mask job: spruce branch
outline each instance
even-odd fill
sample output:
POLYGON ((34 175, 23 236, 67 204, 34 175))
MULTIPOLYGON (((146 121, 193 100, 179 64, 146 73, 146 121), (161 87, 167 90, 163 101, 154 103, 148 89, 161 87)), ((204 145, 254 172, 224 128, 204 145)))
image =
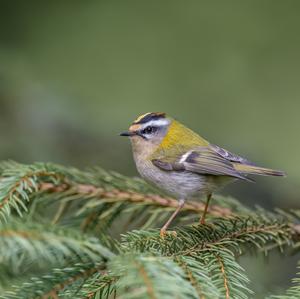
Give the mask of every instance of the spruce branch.
MULTIPOLYGON (((23 216, 23 211, 27 211, 27 204, 37 195, 40 199, 46 194, 50 194, 53 198, 65 198, 66 202, 78 199, 95 200, 111 204, 121 203, 119 202, 132 203, 167 208, 176 208, 178 203, 175 199, 160 195, 146 184, 140 180, 135 178, 128 178, 112 172, 110 173, 100 169, 83 172, 73 168, 67 168, 57 165, 46 163, 38 163, 31 165, 25 165, 13 162, 8 162, 4 164, 7 168, 2 171, 0 181, 0 217, 6 219, 10 214, 12 209, 17 211, 18 215, 23 216)), ((209 213, 216 217, 223 217, 235 214, 229 207, 223 207, 219 205, 210 205, 209 213)), ((190 212, 200 214, 204 209, 204 204, 190 201, 185 205, 184 210, 190 212)), ((56 222, 61 218, 65 210, 61 209, 60 213, 56 214, 56 222)), ((84 205, 88 211, 89 204, 84 205)))
POLYGON ((22 266, 36 263, 42 266, 52 264, 64 264, 67 259, 79 259, 86 262, 93 261, 106 260, 112 258, 114 255, 110 250, 102 245, 97 237, 82 236, 74 230, 60 227, 52 227, 46 224, 36 224, 29 219, 22 222, 16 219, 12 219, 9 223, 0 225, 0 245, 1 249, 0 256, 0 265, 10 265, 16 272, 20 271, 22 266))
MULTIPOLYGON (((53 193, 62 192, 69 190, 74 194, 85 196, 89 196, 93 198, 103 199, 106 203, 111 203, 123 201, 133 203, 140 203, 152 205, 156 205, 164 207, 176 208, 178 205, 178 200, 169 197, 153 194, 144 194, 136 192, 130 191, 123 191, 119 189, 113 189, 108 191, 102 188, 97 187, 92 185, 83 184, 71 185, 63 184, 58 186, 51 183, 41 183, 39 189, 41 191, 53 193)), ((219 206, 212 205, 209 210, 210 214, 214 216, 220 217, 225 216, 232 216, 233 212, 228 208, 223 208, 219 206)), ((197 213, 203 212, 205 204, 197 202, 189 201, 184 206, 183 210, 191 211, 197 213)))
POLYGON ((184 271, 179 267, 170 259, 158 256, 130 254, 121 255, 110 263, 110 268, 113 274, 120 276, 116 284, 118 298, 124 298, 128 299, 135 298, 146 299, 171 298, 175 297, 180 298, 198 298, 197 293, 190 283, 186 280, 184 271))
MULTIPOLYGON (((292 283, 293 285, 282 295, 272 295, 266 298, 267 299, 299 299, 300 297, 300 272, 298 272, 296 277, 292 279, 292 283)), ((300 262, 298 262, 298 270, 300 270, 300 262)))
POLYGON ((204 260, 208 261, 207 266, 212 276, 212 279, 216 287, 222 290, 223 288, 222 296, 228 299, 233 298, 246 299, 253 292, 246 286, 249 284, 249 280, 246 275, 244 269, 236 262, 234 257, 232 253, 225 251, 221 251, 215 250, 215 252, 208 251, 203 254, 204 260))
POLYGON ((175 256, 174 261, 182 268, 186 275, 186 279, 188 279, 196 291, 199 298, 205 298, 209 299, 220 298, 221 296, 220 290, 215 286, 213 281, 207 268, 205 263, 199 259, 197 260, 191 257, 187 256, 175 256))
POLYGON ((41 277, 32 277, 29 282, 24 283, 19 286, 13 286, 12 290, 8 291, 3 295, 0 295, 0 298, 7 299, 37 299, 62 298, 59 294, 61 291, 69 287, 71 284, 73 288, 77 284, 78 289, 85 279, 86 279, 95 273, 105 273, 105 266, 101 263, 76 263, 71 266, 66 267, 62 268, 56 268, 52 270, 49 274, 44 275, 41 277))
POLYGON ((139 231, 133 231, 123 236, 123 246, 131 250, 158 252, 163 255, 169 256, 172 255, 192 255, 210 249, 219 248, 232 250, 238 254, 242 254, 243 250, 243 244, 249 250, 250 246, 257 248, 266 252, 269 248, 272 249, 276 247, 282 250, 285 245, 296 246, 296 240, 299 240, 299 234, 294 229, 292 225, 281 220, 273 219, 267 219, 259 217, 238 217, 231 219, 216 219, 212 224, 195 226, 189 226, 177 229, 176 234, 176 238, 169 236, 163 240, 159 237, 159 233, 157 230, 139 231))
POLYGON ((67 299, 92 299, 105 298, 107 299, 116 298, 116 282, 118 277, 109 274, 105 271, 100 272, 98 271, 86 279, 81 285, 76 287, 73 284, 63 290, 59 293, 60 297, 67 299))
POLYGON ((27 211, 26 203, 30 202, 30 195, 33 193, 38 191, 38 185, 40 180, 51 182, 55 184, 62 179, 63 175, 51 169, 51 167, 47 167, 47 165, 37 164, 33 166, 29 165, 25 165, 14 163, 10 167, 6 168, 2 171, 0 182, 0 217, 4 219, 10 215, 12 207, 21 217, 22 215, 22 210, 27 211))
MULTIPOLYGON (((157 227, 177 206, 177 200, 158 193, 140 179, 127 177, 98 168, 84 171, 52 164, 38 163, 31 165, 24 165, 13 162, 5 162, 0 165, 0 215, 8 221, 0 223, 0 277, 9 278, 11 269, 24 275, 15 275, 14 280, 21 276, 31 275, 32 279, 24 283, 20 283, 0 298, 10 299, 56 298, 77 299, 88 298, 164 298, 241 299, 251 298, 252 294, 248 287, 249 281, 245 272, 237 262, 237 257, 250 250, 266 253, 276 248, 286 255, 288 247, 296 251, 300 246, 299 211, 286 212, 278 210, 272 214, 262 209, 250 210, 233 199, 216 196, 209 211, 211 218, 208 225, 193 225, 176 228, 176 235, 170 234, 163 239, 159 236, 159 229, 148 229, 153 226, 157 227), (44 265, 34 273, 32 265, 44 265), (134 224, 139 229, 128 232, 134 224), (119 231, 123 234, 120 242, 118 238, 119 231), (26 210, 30 212, 26 218, 23 214, 26 210), (18 215, 24 217, 21 221, 18 215), (113 233, 109 230, 112 226, 113 233)), ((204 204, 188 201, 180 218, 188 223, 198 214, 203 212, 204 204)), ((272 298, 299 298, 299 279, 295 279, 295 286, 288 290, 285 296, 272 298)))

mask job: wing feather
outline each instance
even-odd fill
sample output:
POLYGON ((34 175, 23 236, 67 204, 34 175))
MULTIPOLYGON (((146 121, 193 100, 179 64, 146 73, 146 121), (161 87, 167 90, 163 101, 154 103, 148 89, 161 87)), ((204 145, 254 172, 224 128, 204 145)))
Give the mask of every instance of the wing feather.
POLYGON ((248 165, 255 165, 252 162, 238 155, 231 153, 231 152, 224 149, 216 145, 210 144, 210 146, 213 150, 226 159, 232 162, 235 162, 248 165))
POLYGON ((234 167, 233 163, 228 159, 227 159, 217 152, 213 147, 209 146, 200 146, 193 148, 195 149, 183 153, 177 157, 176 161, 169 162, 169 159, 156 159, 152 160, 153 164, 158 167, 166 171, 180 171, 184 170, 204 175, 229 176, 245 180, 252 181, 237 171, 234 167))

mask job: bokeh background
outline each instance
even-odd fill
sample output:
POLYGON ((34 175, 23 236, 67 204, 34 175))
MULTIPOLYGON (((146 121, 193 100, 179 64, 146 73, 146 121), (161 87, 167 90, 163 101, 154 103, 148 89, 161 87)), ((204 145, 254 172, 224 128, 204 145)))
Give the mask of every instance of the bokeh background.
MULTIPOLYGON (((151 111, 164 111, 181 121, 211 141, 262 165, 285 170, 288 174, 287 179, 269 178, 257 178, 257 185, 242 183, 226 188, 223 193, 233 195, 249 206, 259 205, 269 209, 277 208, 286 209, 300 208, 299 194, 300 102, 300 2, 296 0, 210 1, 95 1, 34 1, 2 1, 0 15, 0 159, 15 159, 20 162, 49 161, 82 168, 97 165, 129 175, 136 175, 128 141, 118 136, 137 115, 151 111)), ((281 260, 275 253, 267 260, 260 257, 251 257, 242 260, 259 295, 278 290, 289 285, 289 278, 296 273, 295 258, 281 260)))

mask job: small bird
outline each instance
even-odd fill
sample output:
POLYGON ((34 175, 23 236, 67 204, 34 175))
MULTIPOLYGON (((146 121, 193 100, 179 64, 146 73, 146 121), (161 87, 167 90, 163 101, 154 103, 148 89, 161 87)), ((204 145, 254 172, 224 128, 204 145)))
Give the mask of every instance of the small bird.
POLYGON ((284 172, 257 166, 248 160, 232 153, 216 145, 212 144, 179 122, 161 112, 150 112, 140 116, 133 122, 128 131, 120 134, 122 136, 129 136, 131 141, 133 154, 137 169, 141 176, 148 182, 162 190, 168 194, 178 199, 178 207, 160 230, 160 234, 163 238, 170 224, 182 208, 187 199, 206 197, 206 202, 203 214, 200 220, 201 225, 205 223, 205 219, 209 203, 213 192, 223 187, 227 184, 238 179, 248 181, 254 181, 247 176, 250 175, 285 176, 284 172))

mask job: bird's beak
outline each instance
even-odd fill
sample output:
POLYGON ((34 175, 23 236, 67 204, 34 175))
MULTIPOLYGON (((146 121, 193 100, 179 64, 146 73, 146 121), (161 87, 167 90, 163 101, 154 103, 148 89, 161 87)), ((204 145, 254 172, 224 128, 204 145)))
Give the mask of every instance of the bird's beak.
POLYGON ((127 131, 125 132, 120 133, 120 136, 124 136, 128 137, 136 135, 136 133, 134 132, 127 131))

